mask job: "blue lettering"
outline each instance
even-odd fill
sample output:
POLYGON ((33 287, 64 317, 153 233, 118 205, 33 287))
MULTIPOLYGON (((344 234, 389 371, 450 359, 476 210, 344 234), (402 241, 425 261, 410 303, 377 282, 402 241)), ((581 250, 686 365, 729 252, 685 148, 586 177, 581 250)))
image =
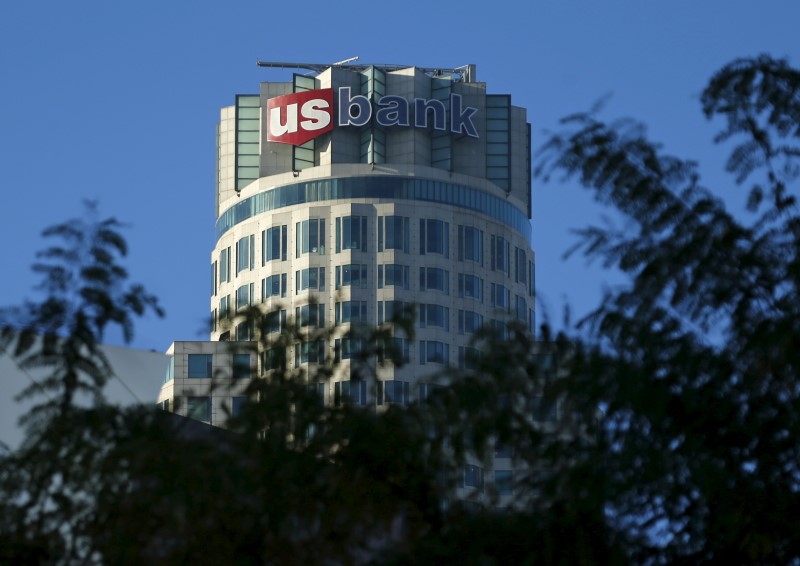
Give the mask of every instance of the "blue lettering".
POLYGON ((345 126, 351 125, 356 126, 362 126, 368 123, 371 117, 372 109, 369 100, 364 96, 360 95, 350 96, 350 87, 341 87, 339 90, 339 101, 338 126, 345 126), (352 111, 354 106, 357 108, 358 112, 354 117, 352 111))
POLYGON ((433 111, 433 130, 446 131, 446 110, 445 105, 441 101, 433 99, 428 100, 419 98, 414 98, 414 104, 415 108, 414 125, 419 128, 427 128, 428 124, 428 111, 433 111))
MULTIPOLYGON (((351 87, 340 87, 338 95, 338 126, 366 126, 373 116, 372 102, 364 95, 351 95, 351 87)), ((400 126, 408 127, 410 123, 410 114, 409 101, 402 96, 386 95, 376 102, 375 117, 377 124, 383 127, 400 126)), ((447 131, 447 108, 445 102, 435 99, 414 98, 413 102, 414 106, 413 126, 419 128, 429 128, 429 117, 432 121, 432 128, 437 131, 447 131)), ((450 132, 475 138, 479 137, 473 119, 478 111, 475 107, 464 107, 462 96, 457 94, 450 94, 450 132)))
POLYGON ((408 101, 400 96, 388 95, 382 97, 378 104, 379 108, 376 112, 376 120, 378 124, 385 127, 394 126, 409 126, 409 114, 408 101))
POLYGON ((472 121, 472 118, 478 110, 472 107, 467 107, 462 110, 462 99, 461 95, 455 94, 450 94, 451 108, 451 132, 458 134, 462 133, 475 138, 479 137, 477 131, 472 121))

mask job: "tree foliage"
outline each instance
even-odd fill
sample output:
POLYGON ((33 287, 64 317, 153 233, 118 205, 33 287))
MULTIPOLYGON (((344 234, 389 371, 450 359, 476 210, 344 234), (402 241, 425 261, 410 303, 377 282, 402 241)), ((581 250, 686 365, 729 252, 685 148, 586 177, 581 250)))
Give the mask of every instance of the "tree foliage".
POLYGON ((631 285, 609 295, 588 320, 595 343, 579 348, 569 385, 572 397, 605 410, 594 449, 603 462, 611 524, 630 540, 631 550, 641 560, 789 563, 800 558, 800 524, 796 518, 800 477, 798 376, 800 335, 800 222, 796 200, 800 128, 800 73, 785 62, 763 57, 733 61, 713 76, 701 99, 707 117, 724 119, 726 126, 716 140, 737 142, 726 167, 740 185, 750 180, 749 216, 742 218, 729 212, 717 194, 701 185, 696 164, 667 155, 629 124, 606 125, 588 113, 566 119, 567 131, 552 138, 545 147, 537 170, 542 177, 559 170, 594 192, 597 198, 625 214, 637 228, 629 233, 591 227, 582 231, 580 246, 587 256, 600 258, 630 275, 631 285))
MULTIPOLYGON (((44 274, 45 299, 4 318, 3 343, 24 363, 53 369, 45 388, 51 393, 22 448, 0 458, 0 560, 63 563, 477 563, 584 564, 607 563, 791 563, 800 561, 799 346, 800 223, 796 202, 800 124, 800 73, 785 62, 763 57, 733 61, 713 76, 701 99, 704 114, 725 124, 716 142, 735 144, 727 167, 737 185, 748 183, 748 213, 731 214, 719 196, 722 189, 703 187, 696 163, 667 155, 632 120, 604 123, 593 113, 572 115, 541 150, 535 172, 546 181, 554 173, 573 178, 631 220, 631 231, 587 227, 575 248, 627 273, 631 284, 608 294, 577 337, 543 328, 538 343, 519 327, 503 340, 486 329, 471 345, 484 353, 462 369, 448 369, 431 379, 437 387, 427 401, 376 412, 349 405, 324 406, 307 384, 330 379, 337 370, 336 359, 303 370, 282 365, 250 383, 250 402, 225 432, 145 407, 123 410, 102 404, 100 392, 110 368, 97 347, 109 323, 130 331, 133 316, 158 305, 140 286, 128 286, 118 259, 126 251, 115 221, 71 222, 46 232, 66 242, 43 253, 36 269, 44 274), (515 505, 500 512, 490 485, 459 504, 453 486, 465 463, 489 461, 500 445, 513 451, 515 505), (542 403, 559 402, 559 417, 546 423, 537 416, 542 403), (83 390, 97 399, 89 407, 75 402, 83 390)), ((357 377, 377 386, 379 364, 403 362, 391 339, 401 333, 413 339, 413 319, 401 317, 391 325, 352 331, 367 347, 351 364, 357 377)), ((263 340, 258 349, 284 349, 302 340, 330 337, 322 329, 315 335, 291 327, 275 341, 263 340)), ((235 321, 265 331, 270 317, 256 309, 239 313, 235 321)))

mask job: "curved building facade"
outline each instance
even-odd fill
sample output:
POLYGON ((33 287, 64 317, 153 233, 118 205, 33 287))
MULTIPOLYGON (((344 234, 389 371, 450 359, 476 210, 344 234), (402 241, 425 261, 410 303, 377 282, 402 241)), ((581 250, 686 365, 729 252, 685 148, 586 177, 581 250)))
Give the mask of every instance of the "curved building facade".
MULTIPOLYGON (((425 394, 425 377, 447 365, 468 364, 470 335, 485 323, 501 329, 512 319, 534 326, 534 255, 531 244, 530 128, 524 109, 512 105, 510 94, 488 94, 486 84, 477 82, 474 65, 450 70, 409 67, 344 65, 331 67, 305 66, 312 74, 296 74, 291 82, 262 82, 259 94, 237 96, 235 105, 222 109, 217 140, 218 156, 216 244, 211 256, 213 286, 210 308, 213 321, 211 341, 255 340, 253 328, 235 322, 235 311, 257 304, 275 314, 272 330, 278 332, 287 324, 334 330, 330 340, 305 340, 286 353, 289 364, 299 367, 337 356, 343 363, 331 382, 317 385, 326 402, 336 402, 344 396, 359 404, 407 403, 425 394), (414 339, 398 335, 395 341, 408 362, 404 366, 378 368, 378 391, 350 382, 349 360, 358 349, 357 339, 348 337, 347 330, 358 323, 373 326, 388 321, 399 308, 414 303, 418 312, 414 339)), ((259 372, 268 371, 275 353, 261 352, 259 372)))

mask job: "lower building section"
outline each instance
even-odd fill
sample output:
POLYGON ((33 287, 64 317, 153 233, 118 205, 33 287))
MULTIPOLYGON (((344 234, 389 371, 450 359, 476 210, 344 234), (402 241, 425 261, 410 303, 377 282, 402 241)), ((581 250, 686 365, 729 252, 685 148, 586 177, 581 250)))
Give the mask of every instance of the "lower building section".
POLYGON ((166 353, 169 360, 167 370, 157 400, 157 405, 164 410, 217 426, 224 427, 231 416, 236 415, 247 400, 246 391, 250 379, 259 375, 255 343, 237 343, 235 349, 223 342, 191 341, 180 341, 172 344, 166 353))

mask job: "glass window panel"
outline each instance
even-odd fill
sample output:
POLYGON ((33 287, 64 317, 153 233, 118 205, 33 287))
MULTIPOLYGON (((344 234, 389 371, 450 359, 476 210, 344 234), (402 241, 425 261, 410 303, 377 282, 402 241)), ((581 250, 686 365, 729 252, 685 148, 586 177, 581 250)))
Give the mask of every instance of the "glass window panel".
POLYGON ((188 354, 188 372, 187 374, 189 378, 212 378, 212 354, 188 354))
POLYGON ((497 107, 493 108, 489 106, 486 110, 486 114, 487 118, 494 119, 508 119, 508 109, 504 107, 497 107))
MULTIPOLYGON (((237 141, 244 143, 258 143, 259 139, 260 132, 256 131, 240 131, 237 135, 237 141)), ((239 165, 243 165, 240 162, 239 165)))
POLYGON ((509 121, 506 119, 486 119, 486 126, 487 130, 509 130, 509 121))
MULTIPOLYGON (((252 119, 244 118, 240 117, 237 121, 237 131, 238 136, 245 132, 258 132, 260 125, 260 119, 252 119)), ((255 141, 259 141, 257 137, 255 141)), ((241 140, 241 137, 236 138, 241 140)))
POLYGON ((239 119, 260 119, 260 108, 254 107, 239 107, 237 110, 237 114, 239 119))
MULTIPOLYGON (((259 155, 259 144, 255 143, 243 143, 239 142, 241 143, 237 143, 237 155, 259 155)), ((257 178, 257 170, 256 174, 254 178, 257 178)))
POLYGON ((513 472, 510 470, 495 470, 494 474, 495 478, 495 489, 499 495, 513 495, 513 472))
POLYGON ((509 141, 509 137, 508 132, 503 130, 504 131, 487 131, 486 136, 486 140, 488 144, 497 143, 503 143, 507 144, 509 141))
POLYGON ((250 354, 244 353, 246 354, 233 354, 233 379, 245 379, 251 377, 251 371, 250 354))
POLYGON ((187 397, 187 417, 200 421, 209 422, 211 421, 211 401, 209 397, 187 397))

